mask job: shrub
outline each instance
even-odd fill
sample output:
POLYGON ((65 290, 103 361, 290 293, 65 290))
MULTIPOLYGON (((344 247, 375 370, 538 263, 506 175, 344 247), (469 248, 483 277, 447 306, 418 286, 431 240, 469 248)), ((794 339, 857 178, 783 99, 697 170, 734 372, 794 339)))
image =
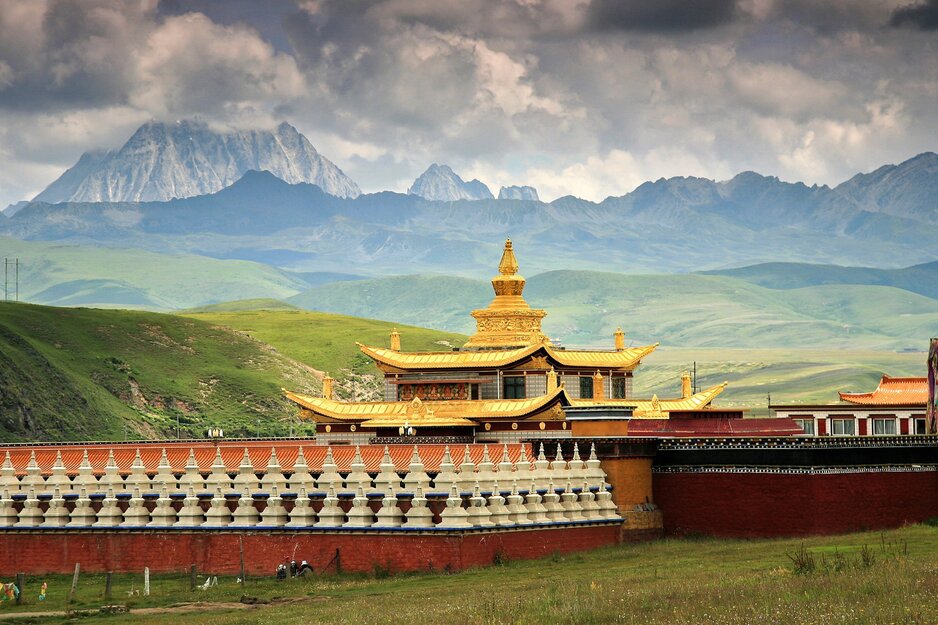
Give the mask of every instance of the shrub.
POLYGON ((798 575, 807 575, 813 573, 817 567, 817 563, 813 554, 806 549, 803 542, 799 549, 792 554, 786 554, 793 564, 793 572, 798 575))

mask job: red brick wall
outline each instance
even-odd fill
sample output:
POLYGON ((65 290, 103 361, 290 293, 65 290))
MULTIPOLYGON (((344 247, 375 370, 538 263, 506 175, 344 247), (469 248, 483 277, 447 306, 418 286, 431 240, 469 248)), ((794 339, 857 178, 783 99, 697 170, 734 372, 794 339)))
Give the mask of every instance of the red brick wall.
POLYGON ((656 473, 653 482, 655 501, 663 511, 666 534, 698 533, 719 536, 760 537, 843 533, 862 530, 892 528, 938 516, 938 472, 841 473, 833 474, 722 473, 656 473))
POLYGON ((88 531, 0 531, 0 575, 9 576, 19 572, 32 574, 72 572, 77 561, 88 572, 138 572, 149 566, 151 572, 184 572, 194 563, 204 573, 235 574, 239 572, 240 548, 243 544, 246 571, 254 575, 273 575, 277 565, 286 558, 306 559, 320 572, 339 549, 342 571, 371 572, 378 566, 392 571, 455 570, 492 564, 498 551, 509 559, 532 559, 558 552, 566 553, 591 549, 617 543, 619 536, 619 524, 562 528, 470 533, 423 534, 407 533, 343 532, 327 533, 249 532, 241 533, 210 531, 193 532, 135 531, 92 532, 88 531))

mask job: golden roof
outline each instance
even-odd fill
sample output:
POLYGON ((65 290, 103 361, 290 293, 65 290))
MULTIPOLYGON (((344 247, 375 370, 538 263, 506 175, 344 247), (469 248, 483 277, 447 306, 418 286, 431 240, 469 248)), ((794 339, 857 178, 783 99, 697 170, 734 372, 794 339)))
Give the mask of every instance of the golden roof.
POLYGON ((410 425, 433 426, 473 426, 478 424, 470 419, 499 419, 522 418, 549 408, 554 404, 570 405, 570 400, 563 389, 561 386, 547 395, 524 399, 472 400, 373 402, 343 402, 285 391, 286 398, 319 415, 341 421, 353 421, 364 426, 385 427, 399 427, 406 422, 410 425))
POLYGON ((403 370, 503 368, 517 363, 540 352, 558 364, 569 367, 631 370, 640 364, 641 359, 654 351, 659 344, 612 351, 559 349, 545 344, 539 344, 513 349, 472 350, 437 352, 404 352, 383 348, 366 346, 359 343, 359 347, 363 353, 379 363, 403 370))
POLYGON ((660 399, 655 396, 650 399, 627 399, 615 400, 605 399, 601 400, 575 399, 571 400, 572 406, 594 406, 598 405, 611 406, 632 407, 634 418, 667 418, 670 412, 678 412, 698 410, 707 406, 726 389, 727 381, 686 398, 660 399))

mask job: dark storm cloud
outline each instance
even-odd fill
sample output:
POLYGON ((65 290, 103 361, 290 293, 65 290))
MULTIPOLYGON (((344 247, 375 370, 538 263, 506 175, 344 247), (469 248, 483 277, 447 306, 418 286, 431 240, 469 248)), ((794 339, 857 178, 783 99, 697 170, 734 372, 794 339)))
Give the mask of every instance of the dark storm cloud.
POLYGON ((674 33, 713 28, 733 22, 738 17, 739 13, 735 0, 593 0, 589 8, 589 25, 598 30, 619 30, 645 32, 674 33))
POLYGON ((132 73, 128 59, 140 39, 145 36, 149 27, 145 18, 151 11, 151 4, 146 2, 129 2, 125 3, 95 2, 78 3, 57 1, 46 5, 25 3, 8 11, 6 6, 0 13, 0 61, 10 68, 10 77, 5 89, 0 89, 0 107, 22 110, 57 110, 119 103, 125 98, 132 80, 132 73))
POLYGON ((890 19, 890 25, 896 27, 912 27, 926 31, 933 31, 938 30, 938 0, 925 0, 925 2, 918 4, 913 4, 900 7, 894 11, 890 19))

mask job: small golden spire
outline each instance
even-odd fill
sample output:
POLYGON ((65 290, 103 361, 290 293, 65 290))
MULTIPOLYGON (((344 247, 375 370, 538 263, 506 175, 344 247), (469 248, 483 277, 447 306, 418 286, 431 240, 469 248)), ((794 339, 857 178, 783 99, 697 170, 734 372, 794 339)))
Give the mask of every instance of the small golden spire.
POLYGON ((593 382, 593 400, 601 400, 605 399, 604 379, 600 371, 598 369, 592 378, 593 382))
POLYGON ((401 351, 401 338, 400 334, 395 327, 390 334, 390 349, 394 351, 401 351))
POLYGON ((619 326, 614 334, 615 346, 616 351, 625 351, 625 336, 623 330, 619 326))
POLYGON ((510 238, 506 239, 502 257, 498 267, 499 271, 502 275, 516 275, 519 269, 519 265, 513 251, 512 243, 510 238))
POLYGON ((326 372, 322 380, 322 393, 324 398, 329 399, 333 399, 334 385, 334 379, 327 374, 326 372))
POLYGON ((681 376, 682 390, 682 398, 685 399, 690 398, 693 394, 691 380, 691 376, 688 371, 684 371, 681 376))

